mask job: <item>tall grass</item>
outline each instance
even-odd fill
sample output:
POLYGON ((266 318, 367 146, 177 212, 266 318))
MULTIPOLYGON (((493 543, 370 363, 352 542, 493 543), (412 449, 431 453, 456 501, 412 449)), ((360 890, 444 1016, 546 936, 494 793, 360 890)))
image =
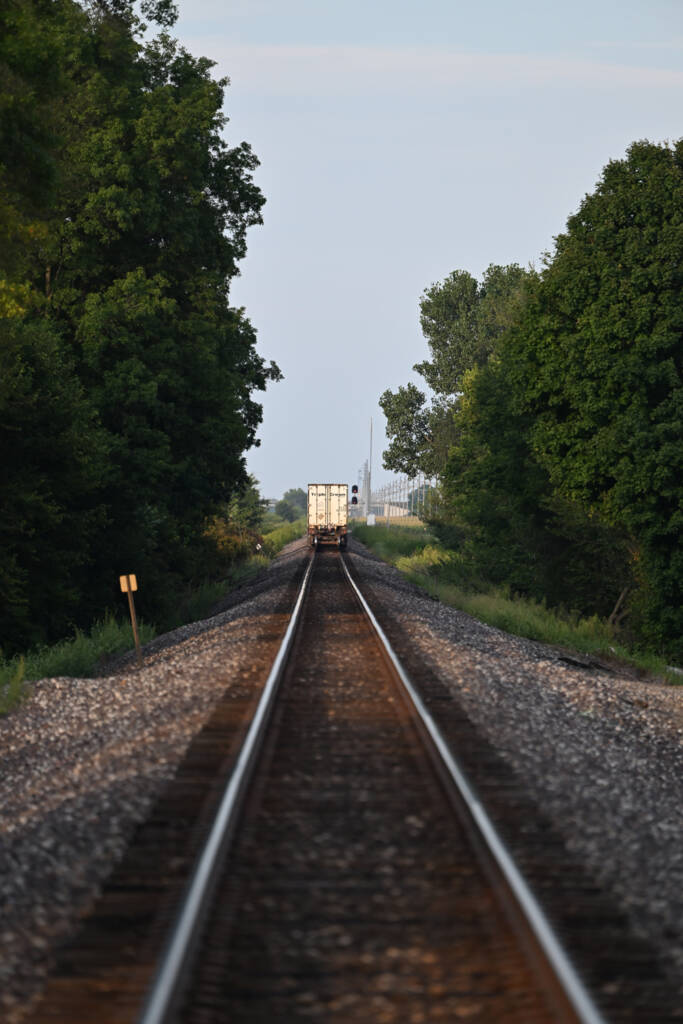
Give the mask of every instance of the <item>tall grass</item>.
POLYGON ((235 587, 253 578, 266 568, 270 561, 287 543, 298 538, 305 532, 306 524, 305 517, 291 523, 287 522, 264 534, 261 551, 233 565, 225 577, 218 581, 207 581, 196 587, 179 601, 173 617, 164 622, 164 630, 175 628, 186 623, 197 621, 207 617, 215 606, 235 587))
MULTIPOLYGON (((84 677, 94 674, 105 659, 134 648, 134 640, 130 623, 123 623, 107 615, 103 620, 95 623, 87 634, 77 629, 74 636, 49 647, 40 647, 23 655, 8 660, 0 659, 0 713, 5 713, 19 703, 27 689, 26 683, 32 680, 54 676, 84 677)), ((138 625, 141 643, 149 642, 155 634, 154 628, 140 621, 138 625)))
POLYGON ((307 523, 306 517, 304 516, 290 523, 286 523, 263 535, 264 550, 269 556, 273 556, 287 544, 305 534, 307 523))
MULTIPOLYGON (((120 622, 111 615, 94 624, 87 633, 77 629, 74 636, 49 647, 42 647, 7 660, 0 655, 0 714, 4 714, 18 705, 28 690, 28 683, 33 680, 57 676, 85 677, 96 674, 106 659, 134 648, 131 623, 120 622)), ((253 578, 267 566, 270 560, 281 548, 305 532, 306 520, 302 518, 292 523, 286 523, 265 534, 262 551, 233 566, 225 579, 217 582, 207 582, 195 588, 179 600, 172 621, 163 623, 164 630, 206 617, 225 594, 239 584, 253 578)), ((158 633, 153 626, 138 622, 140 641, 145 644, 158 633)))
POLYGON ((354 535, 384 560, 394 565, 410 580, 427 591, 432 597, 461 610, 484 622, 513 634, 595 655, 623 661, 645 672, 650 672, 678 685, 683 681, 659 656, 647 651, 633 651, 619 643, 611 626, 596 616, 584 617, 565 609, 549 608, 545 603, 511 593, 507 588, 495 586, 475 576, 459 554, 440 545, 427 529, 355 526, 354 535))
POLYGON ((4 714, 19 703, 24 696, 25 686, 25 656, 19 656, 9 662, 0 663, 0 714, 4 714))
POLYGON ((189 590, 178 598, 174 612, 162 620, 160 632, 167 632, 185 624, 201 620, 211 615, 214 608, 229 592, 244 582, 254 577, 268 565, 270 560, 266 555, 258 553, 234 565, 220 581, 205 581, 189 590))
POLYGON ((401 556, 409 556, 421 551, 427 546, 435 543, 434 537, 424 525, 401 526, 401 529, 382 525, 368 526, 364 523, 354 523, 352 527, 353 535, 369 547, 382 558, 394 564, 397 558, 401 556))

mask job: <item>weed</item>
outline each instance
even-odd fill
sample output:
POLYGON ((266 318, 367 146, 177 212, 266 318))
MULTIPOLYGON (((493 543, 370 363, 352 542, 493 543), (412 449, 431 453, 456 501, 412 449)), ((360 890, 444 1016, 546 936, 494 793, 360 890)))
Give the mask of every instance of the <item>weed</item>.
POLYGON ((20 703, 25 691, 25 656, 20 656, 10 662, 0 666, 0 714, 4 714, 20 703))
MULTIPOLYGON (((95 674, 105 659, 133 648, 134 642, 131 624, 117 621, 111 614, 95 623, 87 634, 80 630, 76 630, 74 636, 49 647, 44 646, 6 661, 0 661, 0 713, 6 713, 19 703, 26 690, 26 682, 47 677, 61 676, 86 677, 95 674)), ((138 625, 141 642, 145 643, 155 636, 154 628, 140 621, 138 625)))
POLYGON ((411 556, 434 542, 434 536, 423 526, 404 526, 399 529, 380 525, 374 526, 368 526, 363 523, 355 523, 352 528, 354 536, 367 545, 381 557, 395 565, 397 557, 406 556, 411 556))
POLYGON ((630 650, 616 642, 613 627, 596 616, 581 617, 567 610, 547 607, 545 603, 510 593, 509 588, 494 586, 475 576, 470 565, 465 563, 460 553, 441 546, 426 528, 401 528, 354 526, 354 535, 382 558, 394 565, 409 579, 439 600, 463 611, 484 622, 516 635, 622 662, 680 685, 683 680, 656 653, 630 650))
POLYGON ((302 536, 306 530, 306 518, 303 517, 291 523, 286 523, 263 535, 263 548, 266 554, 272 557, 288 543, 302 536))
MULTIPOLYGON (((95 623, 87 633, 77 629, 74 636, 49 647, 45 646, 5 661, 0 654, 0 714, 4 714, 18 705, 26 692, 28 681, 57 676, 86 677, 95 674, 105 660, 114 655, 133 649, 134 641, 130 623, 123 623, 108 614, 103 620, 95 623)), ((233 565, 225 579, 217 582, 205 582, 179 600, 172 620, 163 623, 165 630, 204 618, 225 594, 241 583, 254 577, 268 565, 271 558, 285 545, 305 532, 306 519, 300 519, 292 523, 286 523, 264 535, 263 551, 233 565)), ((139 621, 138 626, 141 643, 146 643, 156 635, 156 628, 139 621)))
POLYGON ((306 522, 304 518, 291 523, 284 523, 263 535, 262 551, 232 565, 223 579, 216 581, 206 581, 189 591, 178 603, 173 615, 163 621, 163 631, 168 631, 184 624, 201 620, 209 616, 216 605, 231 591, 241 584, 253 578, 266 567, 281 548, 304 533, 306 522))
POLYGON ((206 581, 188 592, 178 603, 173 615, 164 620, 162 632, 168 631, 184 624, 201 620, 209 616, 216 605, 234 588, 254 577, 269 564, 269 558, 261 554, 256 554, 232 567, 226 577, 219 581, 206 581))

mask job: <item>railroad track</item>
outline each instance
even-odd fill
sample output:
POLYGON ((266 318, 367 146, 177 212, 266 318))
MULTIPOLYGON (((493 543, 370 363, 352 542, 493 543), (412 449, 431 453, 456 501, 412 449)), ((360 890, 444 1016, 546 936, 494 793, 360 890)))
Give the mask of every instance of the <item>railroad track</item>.
POLYGON ((31 1023, 152 1024, 303 1020, 357 1022, 479 1021, 530 1024, 554 1021, 599 1024, 604 1020, 392 650, 337 550, 323 550, 312 556, 284 639, 245 736, 246 699, 229 713, 219 707, 165 797, 135 843, 77 942, 66 950, 31 1023), (176 901, 192 858, 196 864, 179 910, 176 901), (228 780, 218 788, 214 776, 220 771, 228 780))

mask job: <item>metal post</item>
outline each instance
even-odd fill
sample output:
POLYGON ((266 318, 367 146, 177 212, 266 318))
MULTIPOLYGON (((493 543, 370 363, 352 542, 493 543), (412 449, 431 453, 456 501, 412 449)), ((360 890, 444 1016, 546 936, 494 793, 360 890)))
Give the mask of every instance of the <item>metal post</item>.
POLYGON ((368 512, 370 511, 372 499, 371 481, 372 473, 372 453, 373 431, 373 421, 371 416, 370 421, 370 446, 368 468, 368 512))

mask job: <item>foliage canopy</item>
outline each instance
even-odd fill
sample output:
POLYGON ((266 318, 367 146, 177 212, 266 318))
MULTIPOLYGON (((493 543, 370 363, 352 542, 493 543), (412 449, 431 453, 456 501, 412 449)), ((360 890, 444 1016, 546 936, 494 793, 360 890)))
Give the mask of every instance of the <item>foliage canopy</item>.
POLYGON ((222 112, 225 82, 212 79, 212 62, 192 56, 165 32, 176 16, 170 0, 145 0, 142 13, 164 27, 157 37, 142 43, 142 24, 128 0, 93 0, 85 6, 70 0, 8 0, 0 10, 0 359, 0 462, 7 474, 0 519, 4 604, 0 616, 1 643, 8 650, 58 636, 72 623, 86 625, 116 599, 114 587, 119 572, 137 571, 143 615, 163 614, 175 586, 192 577, 203 524, 249 486, 243 453, 255 443, 262 410, 253 395, 281 374, 257 354, 255 332, 243 312, 229 306, 229 286, 246 251, 247 229, 260 222, 264 199, 252 178, 258 162, 246 142, 230 147, 224 139, 227 120, 222 112))
POLYGON ((521 407, 534 415, 531 443, 557 494, 584 504, 592 515, 623 530, 633 539, 634 570, 640 589, 637 610, 642 629, 652 643, 661 644, 683 636, 683 381, 683 141, 672 147, 639 141, 630 147, 625 159, 608 163, 594 193, 587 196, 558 239, 555 256, 543 275, 543 285, 519 329, 511 334, 508 362, 517 377, 521 407))
POLYGON ((421 471, 433 476, 442 472, 457 436, 455 413, 466 373, 474 367, 484 367, 497 350, 505 331, 521 306, 527 285, 534 275, 514 264, 507 266, 490 265, 480 283, 466 271, 454 271, 443 282, 433 284, 424 292, 420 302, 420 322, 429 347, 431 358, 413 366, 436 395, 430 404, 425 393, 412 383, 398 388, 397 392, 385 391, 378 400, 387 420, 386 430, 391 443, 383 454, 383 467, 412 476, 421 471))
POLYGON ((462 270, 424 292, 421 318, 432 358, 416 366, 450 416, 450 450, 439 453, 426 396, 412 385, 381 396, 391 442, 384 465, 405 472, 416 463, 438 465, 445 501, 436 529, 458 547, 470 571, 534 597, 624 622, 634 639, 674 658, 683 658, 683 385, 683 141, 673 146, 634 142, 623 159, 609 162, 597 186, 569 220, 540 276, 513 268, 489 268, 481 285, 462 270))

